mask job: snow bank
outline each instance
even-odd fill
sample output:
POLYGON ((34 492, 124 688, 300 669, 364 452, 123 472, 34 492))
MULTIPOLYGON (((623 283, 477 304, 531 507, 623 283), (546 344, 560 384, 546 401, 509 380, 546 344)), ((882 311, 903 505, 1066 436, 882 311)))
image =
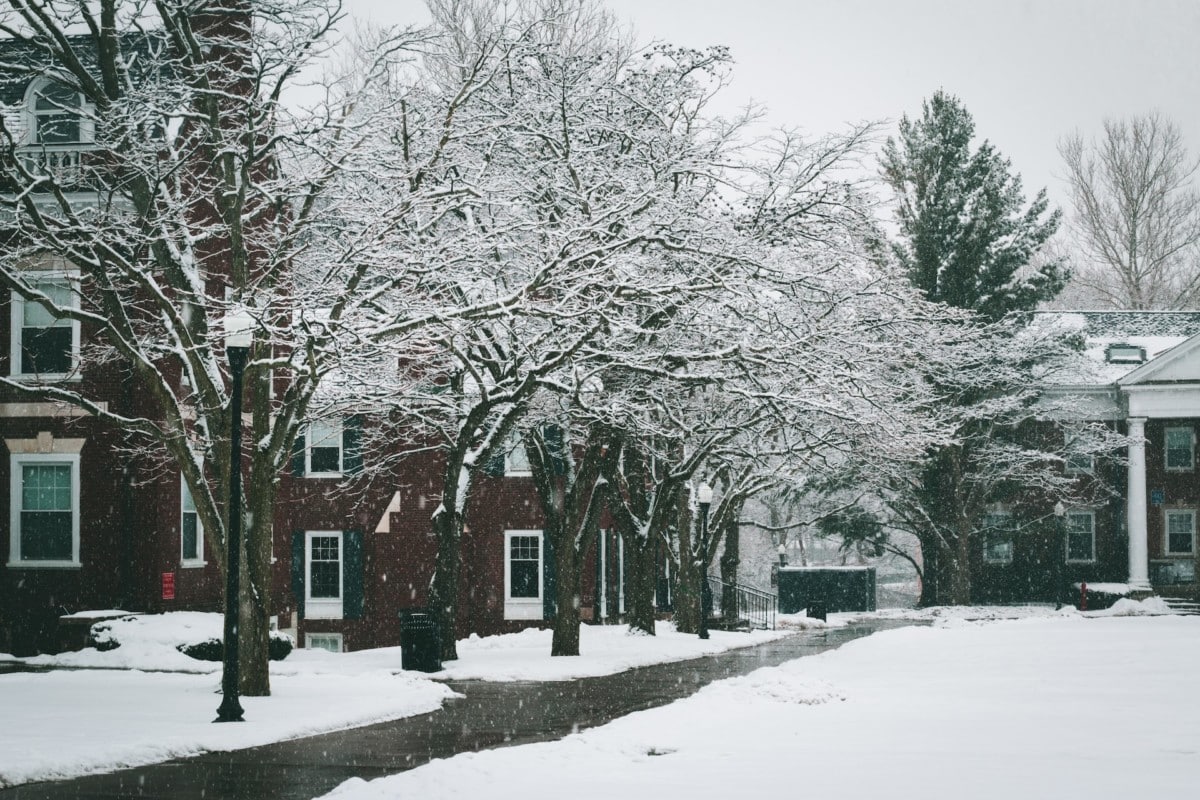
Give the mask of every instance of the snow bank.
POLYGON ((1200 739, 1200 695, 1186 690, 1200 661, 1200 617, 1088 618, 1076 614, 950 626, 901 628, 854 641, 835 651, 710 685, 691 698, 627 717, 560 741, 461 755, 376 781, 350 780, 325 797, 346 800, 488 798, 522 800, 561 798, 565 791, 577 800, 656 796, 668 800, 726 800, 731 797, 807 797, 832 800, 918 796, 927 800, 997 800, 1080 796, 1101 800, 1194 795, 1200 739))

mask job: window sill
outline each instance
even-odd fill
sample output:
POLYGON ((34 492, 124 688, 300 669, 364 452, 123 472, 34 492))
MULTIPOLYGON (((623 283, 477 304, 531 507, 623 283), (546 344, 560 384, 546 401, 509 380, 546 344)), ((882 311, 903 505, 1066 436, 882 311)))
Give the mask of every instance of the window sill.
POLYGON ((180 563, 180 567, 185 569, 202 568, 207 566, 208 562, 203 560, 182 560, 180 563))
POLYGON ((543 602, 541 598, 536 599, 506 600, 503 617, 507 620, 540 620, 544 618, 543 602))
POLYGON ((9 569, 80 569, 83 565, 78 561, 10 561, 6 564, 9 569))
POLYGON ((1083 560, 1075 559, 1068 559, 1064 561, 1065 564, 1070 565, 1094 565, 1097 563, 1095 557, 1090 559, 1083 560))
POLYGON ((82 381, 82 376, 78 371, 70 373, 40 374, 13 374, 9 376, 12 380, 23 383, 74 383, 82 381))
POLYGON ((306 599, 304 610, 304 618, 308 620, 331 619, 343 619, 343 606, 341 600, 333 602, 320 600, 306 599))
POLYGON ((302 476, 305 478, 322 479, 341 479, 344 475, 344 473, 339 472, 335 473, 306 473, 302 476))

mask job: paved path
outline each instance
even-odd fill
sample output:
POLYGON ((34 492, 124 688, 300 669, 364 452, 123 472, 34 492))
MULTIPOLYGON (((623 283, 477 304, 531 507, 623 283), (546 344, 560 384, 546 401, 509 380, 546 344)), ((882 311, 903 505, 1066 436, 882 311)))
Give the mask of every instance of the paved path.
POLYGON ((439 711, 400 720, 230 752, 217 753, 72 780, 30 784, 0 791, 0 800, 112 800, 116 798, 158 798, 174 800, 306 800, 326 793, 350 777, 372 778, 400 772, 456 753, 560 738, 574 731, 599 725, 626 714, 667 703, 690 694, 710 682, 827 650, 898 623, 873 622, 853 626, 798 634, 777 641, 697 659, 630 670, 615 675, 564 682, 492 683, 477 681, 448 682, 465 697, 450 701, 439 711))

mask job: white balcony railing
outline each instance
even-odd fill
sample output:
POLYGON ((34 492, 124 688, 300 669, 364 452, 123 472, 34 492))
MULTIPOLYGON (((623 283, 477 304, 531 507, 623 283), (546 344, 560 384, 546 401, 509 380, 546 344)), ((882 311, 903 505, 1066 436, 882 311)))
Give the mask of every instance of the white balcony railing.
POLYGON ((86 172, 84 161, 84 154, 93 148, 82 144, 70 144, 68 145, 41 145, 18 148, 16 154, 25 169, 34 174, 51 178, 57 185, 65 189, 80 187, 84 183, 86 172))

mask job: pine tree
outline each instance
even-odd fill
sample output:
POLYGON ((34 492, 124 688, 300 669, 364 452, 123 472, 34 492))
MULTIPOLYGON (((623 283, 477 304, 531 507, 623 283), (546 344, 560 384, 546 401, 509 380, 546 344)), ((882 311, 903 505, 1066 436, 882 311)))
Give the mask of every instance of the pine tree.
POLYGON ((1049 211, 1045 190, 1040 190, 1025 211, 1020 176, 1010 172, 1011 164, 986 140, 972 153, 970 144, 975 132, 973 118, 957 98, 940 91, 923 104, 923 115, 915 121, 906 116, 901 119, 899 141, 889 138, 884 148, 883 176, 898 198, 897 216, 901 239, 893 247, 915 284, 930 300, 973 311, 991 322, 1014 312, 1026 312, 1058 294, 1065 283, 1065 272, 1058 260, 1046 260, 1036 266, 1031 261, 1058 228, 1062 212, 1049 211))
POLYGON ((995 356, 985 357, 974 369, 934 377, 959 414, 955 442, 930 453, 920 473, 892 505, 920 538, 924 566, 921 604, 972 602, 969 561, 987 510, 1020 490, 1008 474, 994 467, 1015 452, 1034 452, 1039 448, 1023 446, 1032 405, 1030 360, 1021 357, 1019 333, 1031 310, 1060 291, 1066 280, 1065 270, 1056 259, 1034 259, 1059 226, 1060 211, 1049 211, 1044 188, 1026 209, 1019 176, 1010 172, 1010 164, 987 140, 972 151, 975 128, 971 115, 956 97, 939 91, 924 103, 920 119, 901 119, 899 140, 888 138, 882 158, 883 176, 896 194, 899 235, 893 250, 916 287, 931 300, 971 312, 993 341, 972 340, 968 345, 995 356))

